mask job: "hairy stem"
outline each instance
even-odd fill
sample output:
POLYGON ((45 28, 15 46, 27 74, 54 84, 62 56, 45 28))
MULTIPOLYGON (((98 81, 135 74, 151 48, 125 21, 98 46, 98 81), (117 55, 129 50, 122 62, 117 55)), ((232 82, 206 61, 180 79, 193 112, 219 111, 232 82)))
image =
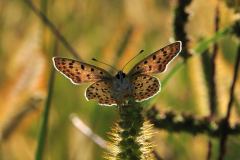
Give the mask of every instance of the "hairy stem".
POLYGON ((140 145, 136 140, 140 133, 141 128, 143 125, 144 119, 142 115, 141 114, 142 108, 137 105, 133 106, 129 105, 125 106, 119 106, 120 117, 119 126, 121 129, 120 134, 121 140, 119 144, 120 150, 121 150, 119 154, 118 155, 119 158, 125 160, 130 159, 128 160, 135 159, 140 159, 141 156, 140 145))
MULTIPOLYGON (((182 113, 183 114, 177 114, 171 111, 169 112, 160 112, 154 107, 153 107, 147 112, 147 116, 150 121, 154 126, 154 128, 167 130, 169 132, 176 132, 174 133, 185 132, 195 135, 199 134, 203 134, 207 135, 211 137, 219 137, 222 135, 223 129, 223 125, 222 120, 218 121, 214 121, 210 119, 207 117, 197 118, 196 116, 182 113)), ((240 125, 239 123, 234 125, 234 127, 231 127, 225 128, 225 132, 226 132, 230 135, 236 135, 240 134, 240 125)))
POLYGON ((181 56, 185 59, 186 59, 191 56, 191 54, 188 48, 188 45, 189 39, 186 32, 185 27, 188 21, 189 14, 185 11, 186 7, 190 5, 192 1, 193 0, 178 0, 177 2, 177 6, 175 10, 174 25, 174 35, 176 40, 178 40, 182 41, 183 44, 182 49, 182 53, 179 55, 181 56))
POLYGON ((106 156, 107 159, 130 160, 149 160, 153 159, 154 156, 153 151, 153 146, 150 139, 151 139, 153 133, 151 129, 152 129, 152 125, 148 122, 145 121, 143 117, 142 112, 143 109, 140 104, 132 101, 125 105, 118 105, 120 116, 120 120, 112 130, 109 137, 111 141, 109 146, 110 150, 114 150, 111 152, 106 156))

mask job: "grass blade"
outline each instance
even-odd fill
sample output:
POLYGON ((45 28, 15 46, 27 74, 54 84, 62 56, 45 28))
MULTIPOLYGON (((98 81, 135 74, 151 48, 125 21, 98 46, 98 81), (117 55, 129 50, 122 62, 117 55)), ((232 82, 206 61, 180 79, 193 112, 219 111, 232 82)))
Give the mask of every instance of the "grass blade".
MULTIPOLYGON (((40 130, 39 134, 38 143, 36 151, 35 158, 37 160, 42 160, 43 158, 44 149, 46 141, 47 132, 48 126, 48 120, 49 116, 50 108, 52 97, 54 84, 55 76, 55 71, 54 67, 52 67, 49 80, 48 87, 48 93, 44 108, 44 109, 40 126, 40 130)), ((55 44, 54 49, 54 56, 57 52, 57 44, 55 44)))

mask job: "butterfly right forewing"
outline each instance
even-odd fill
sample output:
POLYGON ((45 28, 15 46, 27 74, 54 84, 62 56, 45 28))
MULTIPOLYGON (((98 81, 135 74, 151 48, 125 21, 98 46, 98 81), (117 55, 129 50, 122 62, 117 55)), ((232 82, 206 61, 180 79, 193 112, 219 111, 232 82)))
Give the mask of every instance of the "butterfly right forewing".
POLYGON ((87 82, 95 82, 100 80, 107 79, 111 78, 111 75, 106 71, 98 67, 88 64, 78 61, 66 58, 56 57, 54 57, 53 60, 54 65, 57 70, 69 79, 70 79, 72 83, 77 84, 87 82))
POLYGON ((142 74, 148 74, 159 73, 165 71, 169 62, 173 60, 178 54, 181 50, 182 47, 180 46, 182 45, 181 41, 177 41, 174 43, 170 44, 155 52, 150 55, 143 60, 141 61, 133 67, 133 68, 129 73, 130 77, 131 75, 142 74))

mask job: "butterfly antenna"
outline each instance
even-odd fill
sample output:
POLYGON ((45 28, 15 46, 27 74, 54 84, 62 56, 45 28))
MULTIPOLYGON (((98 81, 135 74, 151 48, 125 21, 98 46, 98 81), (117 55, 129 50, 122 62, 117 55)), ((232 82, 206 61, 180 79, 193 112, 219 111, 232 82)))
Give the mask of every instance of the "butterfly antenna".
POLYGON ((145 51, 143 50, 142 49, 139 53, 132 58, 123 66, 122 71, 123 71, 126 66, 134 59, 139 55, 145 51))
POLYGON ((92 60, 97 62, 100 63, 104 64, 105 65, 110 67, 118 72, 119 70, 112 66, 104 62, 98 60, 94 58, 92 58, 92 60))

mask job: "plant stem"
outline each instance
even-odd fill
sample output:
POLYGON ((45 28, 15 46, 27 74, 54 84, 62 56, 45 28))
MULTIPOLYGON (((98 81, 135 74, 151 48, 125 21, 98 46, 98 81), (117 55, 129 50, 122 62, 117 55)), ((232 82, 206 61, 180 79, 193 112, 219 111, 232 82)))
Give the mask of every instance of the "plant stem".
MULTIPOLYGON (((35 160, 41 160, 43 159, 44 149, 46 141, 48 126, 48 121, 50 109, 52 97, 54 84, 55 78, 55 70, 53 66, 52 67, 49 80, 48 87, 48 93, 47 98, 46 100, 44 109, 40 126, 40 130, 39 134, 38 143, 35 156, 35 160)), ((53 54, 54 56, 57 52, 57 44, 55 44, 53 54)))
POLYGON ((175 9, 175 15, 173 24, 174 32, 175 39, 178 40, 182 41, 183 46, 182 47, 182 54, 179 55, 186 59, 191 56, 191 54, 188 47, 189 39, 186 32, 185 27, 188 21, 189 14, 184 10, 191 4, 192 0, 178 0, 177 3, 177 7, 175 9))
POLYGON ((120 133, 121 140, 119 143, 120 150, 121 150, 118 156, 120 159, 125 160, 140 159, 142 154, 140 150, 141 145, 137 142, 137 137, 140 136, 140 132, 141 128, 143 125, 144 119, 142 115, 141 114, 142 108, 138 105, 135 104, 134 106, 130 105, 122 106, 120 104, 119 108, 120 116, 119 126, 121 129, 120 133))
POLYGON ((222 130, 222 134, 220 138, 220 142, 219 157, 218 159, 221 160, 223 160, 224 157, 226 152, 226 145, 229 133, 227 131, 229 127, 229 123, 230 115, 232 107, 232 106, 234 99, 234 91, 236 84, 239 69, 240 59, 240 46, 239 44, 238 49, 237 57, 234 69, 233 81, 232 82, 230 90, 230 96, 227 108, 227 112, 226 116, 223 120, 222 123, 223 125, 222 130))
POLYGON ((142 114, 143 109, 140 104, 141 103, 137 103, 134 101, 130 100, 127 104, 123 105, 118 105, 119 110, 120 118, 119 122, 115 125, 109 134, 110 141, 109 146, 109 151, 110 152, 106 153, 106 159, 129 160, 149 160, 153 159, 154 156, 153 151, 153 146, 151 142, 152 134, 153 134, 152 129, 152 125, 148 122, 150 121, 145 121, 142 114))
POLYGON ((77 52, 70 44, 57 28, 48 18, 43 12, 34 6, 34 5, 31 0, 24 0, 25 2, 30 8, 43 22, 51 31, 56 37, 58 41, 59 40, 67 50, 69 50, 72 55, 79 60, 81 60, 81 59, 78 53, 77 52))
MULTIPOLYGON (((156 129, 165 130, 169 132, 177 133, 182 132, 188 133, 194 135, 203 134, 207 135, 211 137, 220 137, 222 134, 223 125, 222 120, 220 121, 214 121, 210 119, 208 118, 210 117, 204 117, 200 118, 193 115, 187 114, 181 113, 183 114, 177 114, 171 111, 167 112, 160 112, 154 107, 151 108, 151 109, 147 111, 147 117, 154 126, 156 129)), ((240 124, 236 123, 233 127, 229 127, 226 129, 225 127, 225 131, 230 135, 238 135, 240 132, 240 124)))
MULTIPOLYGON (((212 118, 216 115, 217 107, 217 100, 216 83, 216 59, 218 52, 218 44, 216 43, 214 43, 213 49, 213 53, 211 58, 210 59, 210 63, 209 86, 209 95, 210 99, 209 100, 210 118, 212 118)), ((219 13, 219 4, 217 3, 215 10, 215 31, 216 33, 219 29, 220 14, 219 13)), ((212 156, 212 143, 210 138, 208 141, 208 145, 207 160, 210 160, 212 156)))

